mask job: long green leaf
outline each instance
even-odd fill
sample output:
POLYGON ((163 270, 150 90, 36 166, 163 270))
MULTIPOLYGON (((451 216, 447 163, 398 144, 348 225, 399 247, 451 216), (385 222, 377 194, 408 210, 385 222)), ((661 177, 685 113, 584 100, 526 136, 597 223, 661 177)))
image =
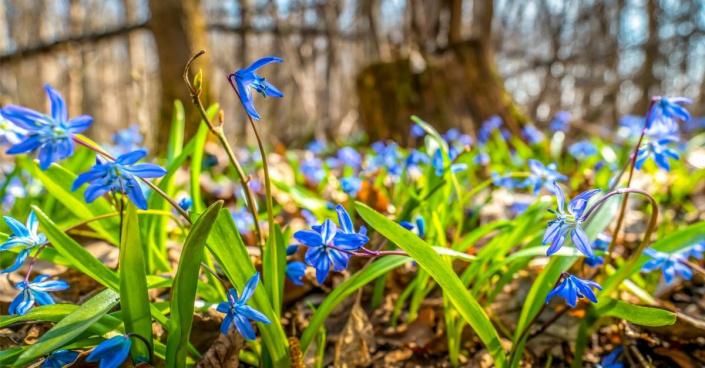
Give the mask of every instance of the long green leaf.
MULTIPOLYGON (((77 310, 80 306, 69 304, 55 304, 51 305, 36 306, 24 315, 14 315, 0 316, 0 329, 16 323, 30 321, 41 321, 57 323, 64 318, 77 310)), ((116 329, 122 324, 122 320, 109 315, 104 315, 95 323, 90 326, 88 330, 100 335, 107 333, 116 329)))
MULTIPOLYGON (((136 333, 147 339, 152 347, 152 323, 146 273, 145 252, 141 241, 137 209, 132 203, 128 203, 126 212, 124 216, 119 258, 120 270, 119 276, 120 284, 121 305, 126 333, 136 333)), ((149 357, 147 347, 142 344, 132 344, 132 360, 144 357, 149 357)))
MULTIPOLYGON (((228 210, 224 208, 219 215, 208 240, 207 246, 230 281, 238 290, 242 290, 247 282, 257 271, 250 257, 249 253, 238 232, 233 219, 228 210)), ((289 367, 288 341, 279 318, 275 313, 266 291, 262 288, 257 288, 250 301, 252 307, 264 314, 272 323, 268 325, 257 323, 265 347, 268 351, 275 367, 289 367)))
POLYGON ((107 289, 93 297, 64 318, 51 329, 47 332, 20 356, 14 366, 19 367, 31 362, 38 358, 58 349, 67 344, 80 335, 118 304, 119 300, 119 295, 114 291, 107 289))
POLYGON ((635 305, 618 300, 607 298, 598 302, 595 306, 595 311, 598 316, 608 316, 615 317, 626 320, 637 325, 656 327, 675 324, 677 318, 676 314, 667 310, 657 308, 640 306, 635 305))
POLYGON ((411 258, 403 256, 385 256, 375 261, 365 268, 356 273, 335 288, 318 307, 303 333, 300 340, 302 351, 305 355, 319 331, 323 326, 325 321, 330 314, 340 303, 357 290, 370 282, 394 269, 412 261, 411 258))
POLYGON ((475 331, 486 346, 497 367, 503 367, 506 359, 505 353, 496 330, 485 312, 464 286, 458 277, 441 257, 427 244, 417 236, 365 205, 358 202, 356 206, 357 211, 367 223, 384 236, 407 252, 442 288, 457 310, 475 331))
POLYGON ((199 275, 206 242, 212 229, 223 203, 219 201, 209 207, 198 219, 189 233, 183 248, 172 290, 170 328, 167 343, 167 367, 184 367, 187 356, 187 350, 192 323, 199 275))
POLYGON ((280 316, 281 312, 285 279, 286 265, 286 246, 283 233, 279 224, 275 224, 275 239, 268 239, 267 245, 264 251, 263 258, 263 265, 264 285, 276 315, 280 316))

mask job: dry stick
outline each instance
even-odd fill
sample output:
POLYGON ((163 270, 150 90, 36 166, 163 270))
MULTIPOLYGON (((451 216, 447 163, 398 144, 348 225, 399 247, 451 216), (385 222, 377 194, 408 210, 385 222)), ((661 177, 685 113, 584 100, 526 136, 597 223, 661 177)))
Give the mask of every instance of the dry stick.
POLYGON ((216 136, 225 150, 231 164, 235 167, 240 183, 248 198, 247 202, 247 206, 254 219, 254 228, 258 241, 258 245, 261 252, 265 244, 264 236, 259 223, 259 215, 256 209, 254 196, 248 184, 250 177, 246 175, 242 167, 234 153, 223 131, 222 126, 222 120, 219 125, 215 125, 208 117, 204 106, 200 98, 201 91, 196 90, 191 83, 189 77, 189 70, 192 63, 199 57, 205 53, 205 50, 201 50, 188 61, 184 70, 183 77, 192 98, 192 102, 207 125, 212 133, 216 136))
MULTIPOLYGON (((654 104, 657 102, 657 98, 652 98, 645 119, 644 129, 643 129, 638 141, 630 158, 631 159, 630 163, 631 163, 626 187, 628 188, 631 184, 636 164, 636 160, 639 150, 648 127, 654 104)), ((609 245, 607 253, 605 256, 604 265, 606 266, 610 264, 612 253, 616 244, 617 239, 622 226, 625 215, 628 198, 628 194, 626 194, 622 200, 620 212, 617 222, 613 232, 613 238, 609 245)), ((625 166, 613 183, 613 187, 616 187, 627 167, 625 166)))

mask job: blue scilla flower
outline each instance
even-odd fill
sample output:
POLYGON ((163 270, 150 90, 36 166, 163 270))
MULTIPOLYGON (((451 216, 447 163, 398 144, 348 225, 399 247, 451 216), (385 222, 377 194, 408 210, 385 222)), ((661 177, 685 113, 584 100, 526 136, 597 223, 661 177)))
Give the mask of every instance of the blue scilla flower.
POLYGON ((303 278, 305 275, 307 267, 305 263, 297 261, 287 263, 286 270, 286 274, 289 279, 295 284, 299 286, 303 286, 303 278))
POLYGON ((415 124, 412 124, 410 132, 411 136, 416 138, 423 137, 426 133, 424 129, 419 125, 414 123, 415 124))
POLYGON ((645 116, 630 115, 626 115, 619 119, 619 124, 620 128, 618 131, 618 137, 622 140, 630 140, 637 139, 644 129, 645 125, 645 116))
POLYGON ((65 103, 59 92, 46 85, 46 90, 51 102, 51 117, 21 106, 9 105, 2 109, 2 115, 15 125, 28 132, 24 140, 10 147, 6 153, 11 154, 20 154, 34 151, 39 149, 38 159, 42 170, 46 170, 54 162, 65 159, 73 155, 74 147, 73 136, 86 130, 93 121, 92 117, 84 115, 69 119, 65 103))
POLYGON ((413 222, 403 221, 399 223, 401 226, 422 238, 425 236, 425 229, 426 227, 424 218, 422 216, 416 215, 413 220, 413 222))
POLYGON ((251 212, 245 207, 241 207, 231 211, 231 215, 235 223, 239 233, 244 234, 250 233, 255 222, 254 218, 251 212))
POLYGON ((696 243, 687 249, 686 251, 682 252, 683 256, 688 257, 692 257, 701 260, 703 259, 703 255, 705 252, 705 241, 701 241, 701 242, 696 243))
POLYGON ((394 143, 386 144, 383 142, 375 142, 371 147, 374 153, 373 155, 367 155, 365 164, 366 164, 365 170, 368 172, 379 170, 386 169, 389 174, 393 176, 397 176, 401 174, 402 167, 399 163, 402 157, 398 144, 394 143))
POLYGON ((266 65, 275 62, 280 63, 284 61, 280 58, 276 57, 265 57, 256 61, 248 67, 240 70, 230 75, 235 81, 241 100, 248 114, 255 120, 260 120, 260 116, 255 109, 252 98, 252 89, 259 93, 265 97, 273 97, 280 98, 284 95, 273 85, 264 79, 265 78, 255 74, 257 70, 266 65))
POLYGON ((309 181, 314 184, 317 184, 326 177, 326 173, 323 167, 323 161, 317 158, 305 158, 301 163, 299 168, 305 179, 309 181))
POLYGON ((539 144, 545 140, 545 135, 533 125, 526 125, 523 129, 523 135, 529 144, 539 144))
POLYGON ((583 140, 573 144, 568 148, 568 152, 571 156, 577 160, 582 160, 588 158, 597 154, 598 152, 596 147, 591 141, 587 140, 583 140))
POLYGON ((617 361, 623 349, 621 346, 609 354, 604 357, 600 363, 595 366, 598 368, 623 368, 623 364, 617 361))
POLYGON ((652 258, 642 266, 641 272, 647 273, 658 269, 662 270, 666 284, 670 284, 676 275, 678 275, 687 280, 692 279, 692 272, 689 267, 684 264, 686 260, 685 256, 679 253, 671 254, 660 252, 650 248, 644 249, 644 254, 652 258))
POLYGON ((491 161, 491 157, 485 152, 480 152, 474 157, 473 162, 474 164, 486 166, 487 164, 488 166, 491 161))
POLYGON ((116 155, 120 155, 137 150, 142 149, 141 144, 143 143, 144 139, 139 130, 139 126, 133 125, 125 129, 119 131, 112 136, 113 150, 116 155))
MULTIPOLYGON (((606 251, 613 238, 602 232, 598 234, 596 240, 592 244, 592 249, 597 250, 606 251)), ((594 256, 593 257, 585 259, 585 264, 591 267, 595 267, 599 265, 602 265, 604 261, 602 256, 594 256)))
POLYGON ((100 362, 100 368, 118 368, 123 364, 129 355, 132 342, 129 335, 119 335, 100 343, 91 353, 86 359, 86 362, 100 362))
POLYGON ((514 179, 508 174, 501 175, 495 172, 491 172, 490 176, 494 185, 499 187, 503 187, 507 189, 511 189, 515 187, 520 184, 521 184, 514 179))
POLYGON ((240 297, 235 289, 229 289, 230 301, 220 303, 217 308, 218 311, 226 314, 221 326, 221 333, 227 335, 230 326, 234 324, 239 333, 246 339, 251 340, 255 340, 256 336, 250 320, 266 324, 271 324, 270 320, 263 314, 246 304, 252 296, 259 282, 259 273, 255 273, 248 281, 244 288, 240 297))
POLYGON ((423 164, 427 164, 429 161, 429 156, 424 153, 416 149, 412 149, 409 153, 405 161, 407 168, 413 167, 417 167, 423 164))
POLYGON ((501 117, 494 115, 484 122, 478 132, 477 138, 480 144, 486 144, 490 138, 493 131, 498 130, 502 126, 503 122, 501 117))
POLYGON ((109 192, 116 193, 124 193, 139 209, 147 210, 147 202, 137 179, 138 178, 157 178, 166 174, 166 170, 157 165, 147 163, 135 164, 146 155, 146 151, 139 150, 119 156, 114 162, 105 162, 101 158, 97 158, 96 164, 87 172, 79 175, 73 184, 72 190, 76 190, 85 183, 90 183, 84 194, 85 200, 89 203, 93 202, 99 197, 109 192))
POLYGON ((346 231, 355 231, 347 226, 352 223, 340 226, 345 230, 339 232, 336 225, 329 218, 316 230, 303 230, 299 231, 294 234, 295 239, 309 248, 306 253, 305 257, 306 263, 316 269, 316 277, 319 284, 323 284, 329 272, 332 262, 334 271, 342 271, 347 267, 349 259, 351 255, 345 252, 354 252, 370 240, 365 235, 345 232, 346 231))
POLYGON ((652 106, 647 124, 647 129, 654 127, 654 125, 658 125, 672 129, 678 126, 678 122, 680 121, 687 122, 690 118, 690 113, 681 104, 692 104, 692 99, 681 97, 667 98, 669 97, 658 97, 656 102, 652 106))
POLYGON ((555 220, 550 221, 543 238, 542 245, 550 245, 547 251, 547 255, 551 255, 558 251, 564 244, 567 236, 570 235, 577 249, 582 253, 589 258, 595 257, 589 239, 580 224, 585 220, 582 216, 587 206, 589 199, 600 191, 599 189, 589 190, 582 193, 577 196, 570 201, 567 207, 567 213, 565 210, 565 197, 561 188, 553 181, 553 187, 557 200, 557 211, 549 210, 557 216, 555 220))
POLYGON ((26 225, 9 216, 4 216, 4 220, 10 228, 13 234, 7 241, 0 246, 0 252, 18 247, 22 247, 14 263, 11 267, 0 272, 2 274, 12 272, 18 269, 24 262, 32 249, 47 242, 46 236, 38 231, 39 224, 33 210, 27 218, 26 225))
POLYGON ((358 169, 361 165, 362 161, 362 155, 358 151, 351 147, 344 147, 339 149, 336 153, 337 157, 331 161, 333 167, 342 167, 346 166, 350 167, 354 169, 358 169))
MULTIPOLYGON (((432 166, 434 167, 436 176, 442 176, 446 168, 445 164, 444 155, 441 149, 439 147, 436 151, 432 160, 432 166)), ((468 168, 467 164, 461 163, 452 163, 453 159, 449 154, 447 157, 449 162, 451 162, 450 169, 451 173, 456 173, 467 170, 468 168)), ((457 154, 453 155, 457 157, 457 154)))
POLYGON ((354 176, 350 176, 342 179, 341 182, 341 189, 347 194, 352 197, 355 197, 362 188, 362 180, 354 176))
POLYGON ((658 167, 666 171, 670 171, 670 163, 669 158, 676 160, 680 158, 679 153, 674 149, 668 146, 679 141, 678 137, 674 131, 667 129, 660 125, 656 125, 647 130, 645 142, 638 151, 636 163, 636 167, 639 171, 643 166, 647 159, 652 158, 658 167))
POLYGON ((65 290, 70 287, 66 282, 59 280, 47 280, 52 276, 46 275, 40 275, 35 278, 33 282, 29 283, 22 281, 16 284, 15 288, 21 291, 12 302, 9 307, 9 314, 24 315, 35 305, 50 305, 55 303, 49 292, 65 290))
POLYGON ((40 368, 61 368, 66 366, 74 362, 78 357, 79 353, 73 351, 67 350, 58 350, 49 354, 45 359, 40 368))
POLYGON ((193 200, 189 197, 183 197, 178 203, 179 207, 185 211, 189 211, 193 205, 193 200))
MULTIPOLYGON (((353 221, 351 217, 347 211, 342 205, 338 204, 335 208, 338 218, 338 222, 340 225, 336 231, 343 234, 357 234, 365 236, 367 234, 367 230, 365 226, 360 226, 359 232, 355 229, 353 221)), ((322 225, 312 225, 312 230, 320 232, 322 225)))
POLYGON ((545 165, 539 161, 534 159, 529 159, 528 164, 532 174, 518 185, 521 187, 533 187, 533 194, 537 195, 542 187, 546 187, 549 191, 553 191, 551 184, 556 181, 560 181, 567 180, 568 177, 558 172, 556 163, 552 163, 548 165, 545 165))
POLYGON ((305 147, 305 149, 309 151, 315 155, 320 154, 326 150, 327 148, 327 144, 325 141, 316 139, 308 143, 305 147))
POLYGON ((576 306, 578 298, 586 298, 595 303, 597 302, 597 298, 592 288, 602 290, 601 286, 595 282, 590 280, 584 280, 570 274, 564 273, 564 278, 561 283, 557 286, 547 295, 546 304, 556 295, 565 299, 566 302, 573 308, 576 306))
POLYGON ((571 114, 567 111, 562 110, 555 113, 553 118, 550 123, 550 127, 551 131, 555 132, 560 131, 564 131, 564 132, 568 130, 570 126, 571 114))
POLYGON ((2 116, 2 110, 0 110, 0 145, 4 145, 8 144, 13 145, 20 143, 28 132, 17 126, 10 121, 6 119, 2 116))

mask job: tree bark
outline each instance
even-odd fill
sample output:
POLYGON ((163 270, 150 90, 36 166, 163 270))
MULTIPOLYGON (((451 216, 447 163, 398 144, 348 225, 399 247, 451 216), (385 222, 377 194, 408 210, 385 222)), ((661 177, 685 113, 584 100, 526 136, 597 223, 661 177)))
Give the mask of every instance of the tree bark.
MULTIPOLYGON (((171 1, 151 0, 149 4, 151 15, 149 25, 154 36, 159 60, 159 70, 161 82, 161 99, 159 121, 155 124, 157 131, 155 144, 158 150, 163 150, 167 146, 171 122, 173 102, 178 99, 187 104, 190 99, 188 91, 182 80, 182 75, 185 64, 194 53, 201 49, 208 49, 208 42, 207 31, 200 5, 200 0, 175 0, 171 1)), ((186 138, 196 133, 200 119, 195 109, 187 109, 186 138)), ((206 74, 211 70, 203 63, 209 58, 199 58, 199 66, 206 74)), ((208 101, 207 94, 208 83, 204 83, 204 101, 208 101)), ((206 80, 213 80, 206 75, 206 80)))

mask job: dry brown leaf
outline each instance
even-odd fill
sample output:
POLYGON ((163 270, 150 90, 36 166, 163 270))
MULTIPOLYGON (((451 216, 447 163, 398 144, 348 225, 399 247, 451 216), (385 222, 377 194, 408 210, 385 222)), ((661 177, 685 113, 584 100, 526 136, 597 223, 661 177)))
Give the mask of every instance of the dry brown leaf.
POLYGON ((353 306, 347 321, 346 325, 341 333, 335 346, 334 367, 348 368, 369 366, 372 362, 370 351, 375 349, 376 344, 374 330, 367 315, 360 305, 359 299, 353 306))
POLYGON ((239 365, 239 353, 244 345, 244 340, 240 334, 234 329, 231 329, 227 335, 220 334, 218 338, 214 341, 210 348, 204 353, 195 367, 198 368, 237 368, 239 365))

